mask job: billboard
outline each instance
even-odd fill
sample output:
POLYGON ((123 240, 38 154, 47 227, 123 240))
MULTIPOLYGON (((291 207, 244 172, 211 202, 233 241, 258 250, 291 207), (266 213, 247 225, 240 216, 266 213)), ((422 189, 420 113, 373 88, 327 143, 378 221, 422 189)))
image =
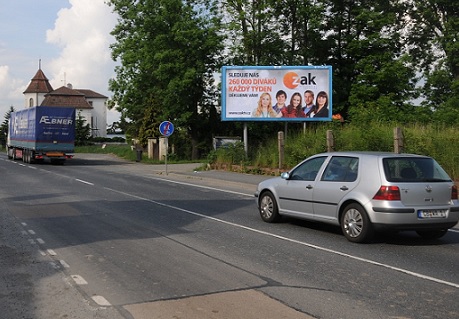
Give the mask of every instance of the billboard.
POLYGON ((223 66, 222 71, 222 110, 221 117, 223 121, 330 121, 332 116, 332 66, 223 66))

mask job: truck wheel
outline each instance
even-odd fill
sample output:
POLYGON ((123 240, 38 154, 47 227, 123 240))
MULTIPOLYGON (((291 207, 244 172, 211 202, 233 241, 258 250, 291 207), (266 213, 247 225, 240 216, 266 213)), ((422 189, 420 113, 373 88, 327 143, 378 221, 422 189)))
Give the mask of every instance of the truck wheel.
POLYGON ((12 159, 13 158, 12 153, 12 149, 11 148, 7 148, 7 155, 8 159, 12 159))
POLYGON ((34 162, 35 164, 35 160, 34 158, 35 154, 34 151, 31 150, 29 153, 29 163, 33 164, 34 162))
POLYGON ((12 159, 13 161, 17 159, 16 154, 16 149, 14 148, 12 148, 12 159))

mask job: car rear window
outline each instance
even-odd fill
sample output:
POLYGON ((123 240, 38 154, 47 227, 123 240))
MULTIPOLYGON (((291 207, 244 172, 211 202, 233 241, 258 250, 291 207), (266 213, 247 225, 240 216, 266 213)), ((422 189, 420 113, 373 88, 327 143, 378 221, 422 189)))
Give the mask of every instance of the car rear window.
POLYGON ((448 175, 443 169, 434 159, 421 157, 418 158, 414 157, 396 157, 392 158, 383 158, 383 164, 386 180, 390 182, 439 182, 452 181, 448 175))

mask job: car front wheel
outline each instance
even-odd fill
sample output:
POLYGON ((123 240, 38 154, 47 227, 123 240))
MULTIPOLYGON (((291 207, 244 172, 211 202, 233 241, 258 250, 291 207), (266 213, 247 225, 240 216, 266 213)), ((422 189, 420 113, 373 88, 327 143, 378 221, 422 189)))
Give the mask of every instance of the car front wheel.
POLYGON ((260 215, 263 221, 271 223, 276 222, 280 219, 280 216, 278 212, 278 208, 277 203, 272 193, 268 191, 264 191, 266 192, 261 193, 259 201, 259 209, 260 215))
POLYGON ((373 234, 373 228, 371 223, 364 208, 360 205, 356 203, 353 203, 346 206, 341 216, 340 222, 342 231, 345 236, 349 241, 359 243, 367 242, 372 238, 373 234))

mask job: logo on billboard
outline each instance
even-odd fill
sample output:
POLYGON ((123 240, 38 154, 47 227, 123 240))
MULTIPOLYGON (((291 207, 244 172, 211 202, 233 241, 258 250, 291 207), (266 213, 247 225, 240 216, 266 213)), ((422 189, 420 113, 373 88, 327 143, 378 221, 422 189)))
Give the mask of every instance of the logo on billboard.
POLYGON ((298 85, 317 85, 315 81, 316 77, 310 73, 309 72, 307 76, 300 76, 295 72, 288 72, 284 75, 283 80, 283 82, 286 87, 290 89, 294 89, 298 87, 298 85))

